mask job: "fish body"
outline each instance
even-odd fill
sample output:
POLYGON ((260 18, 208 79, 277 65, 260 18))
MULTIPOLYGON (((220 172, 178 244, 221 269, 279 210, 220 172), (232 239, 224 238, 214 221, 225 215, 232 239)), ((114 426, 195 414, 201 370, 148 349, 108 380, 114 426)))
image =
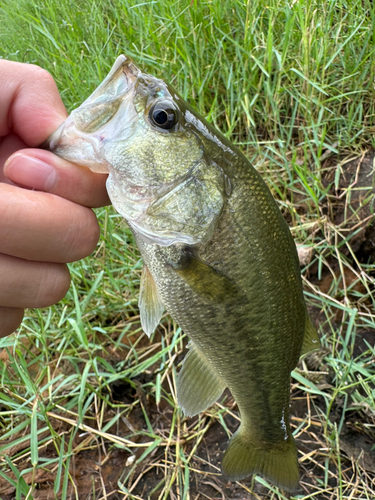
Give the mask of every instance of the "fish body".
POLYGON ((140 295, 140 307, 143 327, 149 335, 156 327, 165 308, 192 340, 178 380, 178 401, 186 415, 195 415, 214 403, 227 386, 237 402, 242 425, 232 438, 222 464, 223 473, 229 480, 238 480, 257 472, 284 489, 294 491, 298 486, 299 477, 296 448, 289 423, 290 374, 296 365, 301 354, 319 346, 317 335, 309 319, 303 295, 297 252, 290 231, 264 181, 240 151, 201 117, 169 86, 162 81, 143 73, 126 56, 120 56, 108 76, 89 99, 83 103, 48 140, 48 148, 68 160, 85 165, 98 172, 109 172, 107 189, 115 208, 124 216, 133 232, 144 261, 140 295))

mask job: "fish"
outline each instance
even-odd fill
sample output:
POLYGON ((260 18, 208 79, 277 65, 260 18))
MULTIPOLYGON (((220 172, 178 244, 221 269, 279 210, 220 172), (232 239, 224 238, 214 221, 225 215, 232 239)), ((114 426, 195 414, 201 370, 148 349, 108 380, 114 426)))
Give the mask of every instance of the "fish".
POLYGON ((107 190, 114 207, 124 217, 133 233, 143 259, 139 304, 142 327, 149 337, 166 310, 189 337, 188 351, 177 380, 178 403, 187 417, 197 415, 216 402, 227 387, 238 405, 241 420, 240 427, 232 436, 222 462, 222 474, 230 481, 242 480, 252 474, 259 474, 283 490, 293 492, 299 488, 299 471, 296 446, 290 425, 290 390, 291 372, 296 366, 301 355, 319 347, 318 334, 309 317, 304 297, 296 247, 288 226, 263 179, 238 148, 194 110, 168 83, 140 70, 130 58, 120 55, 109 74, 87 100, 75 110, 47 140, 45 147, 62 158, 100 173, 108 173, 107 190))

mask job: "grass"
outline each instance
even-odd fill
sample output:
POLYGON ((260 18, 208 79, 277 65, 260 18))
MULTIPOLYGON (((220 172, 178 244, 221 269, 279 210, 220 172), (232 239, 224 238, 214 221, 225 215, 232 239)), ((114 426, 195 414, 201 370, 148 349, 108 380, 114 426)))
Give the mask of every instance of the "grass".
MULTIPOLYGON (((0 57, 42 65, 53 74, 68 110, 73 109, 89 95, 106 74, 118 53, 127 53, 144 69, 174 84, 181 94, 243 150, 263 175, 291 227, 292 234, 309 255, 302 270, 306 297, 313 319, 319 323, 323 349, 303 360, 293 373, 291 421, 299 448, 302 477, 300 499, 375 499, 375 465, 371 450, 375 435, 374 368, 374 336, 375 330, 373 253, 371 230, 362 229, 373 221, 371 164, 367 154, 374 145, 375 12, 372 1, 265 1, 205 0, 200 2, 138 1, 3 0, 0 9, 0 57), (367 165, 368 178, 361 177, 362 166, 367 165)), ((207 498, 286 499, 282 492, 258 477, 230 485, 220 478, 218 466, 228 437, 238 425, 237 409, 230 394, 195 419, 185 419, 176 404, 176 379, 187 339, 167 315, 150 343, 141 330, 137 300, 142 263, 130 232, 120 217, 110 208, 96 211, 103 231, 94 256, 71 265, 72 285, 64 301, 46 310, 30 310, 17 334, 0 341, 0 499, 49 498, 200 499, 207 498)))

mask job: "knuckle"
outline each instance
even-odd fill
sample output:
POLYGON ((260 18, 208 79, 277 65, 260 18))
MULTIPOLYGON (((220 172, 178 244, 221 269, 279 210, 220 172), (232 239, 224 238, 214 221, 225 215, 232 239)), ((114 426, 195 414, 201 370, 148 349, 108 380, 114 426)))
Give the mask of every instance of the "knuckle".
POLYGON ((22 321, 24 313, 24 310, 20 308, 2 307, 0 305, 0 338, 4 337, 11 334, 19 327, 22 321))
POLYGON ((88 255, 92 253, 95 249, 97 245, 100 235, 100 230, 98 222, 94 213, 91 209, 90 211, 91 213, 90 220, 91 218, 90 226, 90 230, 89 230, 86 243, 87 247, 87 253, 88 255))
POLYGON ((72 261, 78 260, 91 254, 94 250, 98 242, 100 231, 96 216, 92 210, 84 207, 80 207, 83 211, 77 219, 75 223, 70 225, 69 229, 66 234, 64 244, 69 251, 72 261))
POLYGON ((52 284, 51 297, 53 297, 53 304, 63 299, 68 291, 70 286, 71 277, 68 269, 66 265, 57 265, 55 270, 56 278, 52 284))
POLYGON ((108 176, 106 174, 102 174, 94 173, 89 170, 84 171, 85 176, 81 183, 81 204, 87 207, 101 207, 105 205, 110 203, 105 186, 105 182, 108 176))
POLYGON ((48 71, 41 67, 36 65, 29 65, 31 76, 34 80, 34 81, 38 81, 38 84, 43 83, 45 86, 50 87, 55 87, 55 82, 52 76, 48 71))
POLYGON ((38 288, 37 288, 34 301, 37 305, 34 307, 48 307, 62 300, 68 291, 70 284, 70 276, 68 268, 65 264, 49 264, 45 266, 45 272, 41 274, 38 288))

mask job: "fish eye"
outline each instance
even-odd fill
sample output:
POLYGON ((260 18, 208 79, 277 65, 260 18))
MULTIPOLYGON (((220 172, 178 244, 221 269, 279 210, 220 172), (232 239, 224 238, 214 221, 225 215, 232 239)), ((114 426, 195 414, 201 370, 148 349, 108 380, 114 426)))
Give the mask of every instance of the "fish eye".
POLYGON ((164 129, 170 129, 174 127, 178 121, 178 114, 177 110, 173 108, 172 102, 158 102, 150 109, 149 116, 151 123, 159 128, 164 129))

